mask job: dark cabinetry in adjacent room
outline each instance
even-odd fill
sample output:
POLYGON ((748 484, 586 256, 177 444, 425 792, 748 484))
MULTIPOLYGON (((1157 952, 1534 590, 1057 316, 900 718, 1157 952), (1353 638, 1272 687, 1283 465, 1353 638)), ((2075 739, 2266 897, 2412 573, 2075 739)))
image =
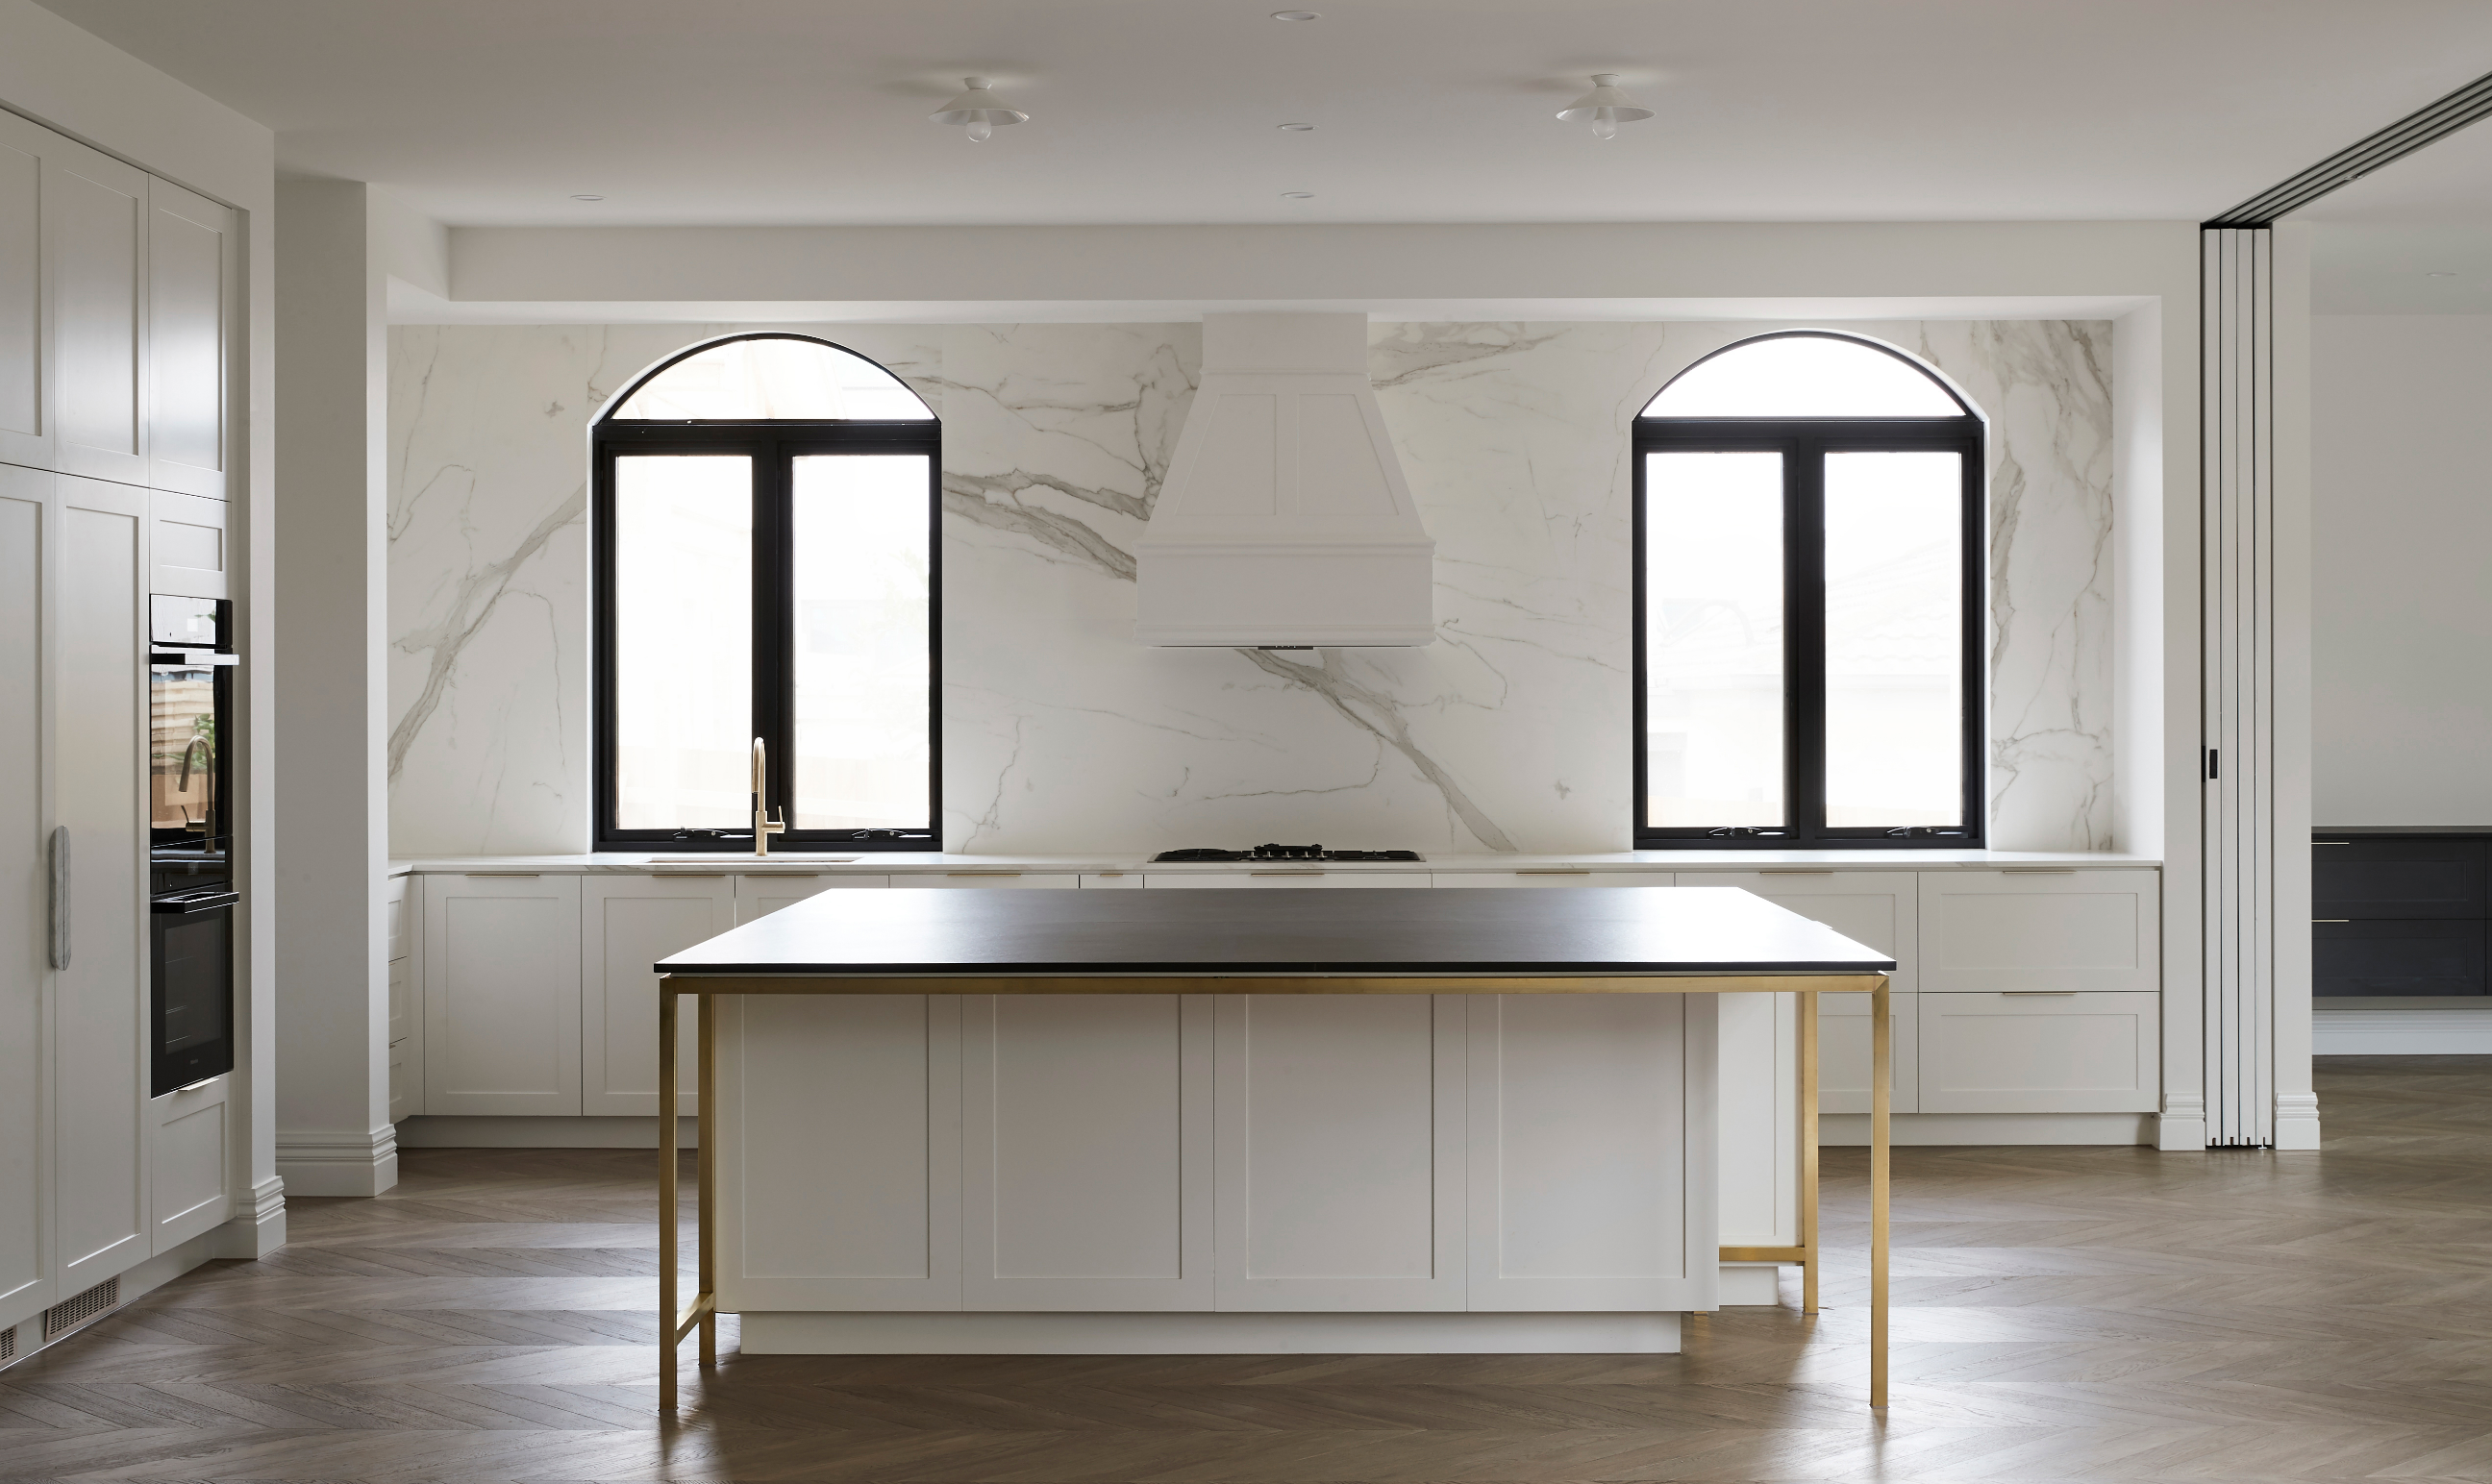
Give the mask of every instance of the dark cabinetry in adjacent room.
POLYGON ((2492 830, 2341 828, 2313 831, 2313 994, 2320 997, 2480 995, 2487 992, 2486 864, 2492 830))

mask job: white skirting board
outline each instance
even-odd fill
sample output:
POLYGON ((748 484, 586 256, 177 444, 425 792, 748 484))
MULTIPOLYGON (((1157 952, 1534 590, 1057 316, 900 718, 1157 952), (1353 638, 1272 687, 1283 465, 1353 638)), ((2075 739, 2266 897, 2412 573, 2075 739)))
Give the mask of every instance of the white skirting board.
POLYGON ((740 1318, 741 1351, 747 1354, 1100 1354, 1613 1353, 1677 1353, 1680 1349, 1679 1316, 1675 1313, 1071 1313, 785 1312, 749 1312, 740 1318))
POLYGON ((2492 1054, 2492 1003, 2416 1007, 2316 1008, 2313 1014, 2313 1054, 2319 1055, 2343 1054, 2492 1054))
MULTIPOLYGON (((2158 1120, 2155 1114, 2128 1113, 1920 1113, 1892 1115, 1891 1143, 1899 1146, 2037 1145, 2099 1145, 2156 1144, 2158 1120)), ((1868 1114, 1821 1114, 1820 1137, 1823 1146, 1864 1146, 1868 1144, 1868 1114)))
MULTIPOLYGON (((399 1148, 495 1147, 500 1148, 657 1148, 658 1122, 654 1116, 490 1116, 480 1115, 447 1116, 422 1115, 405 1118, 397 1127, 399 1148)), ((679 1118, 679 1147, 689 1149, 697 1145, 693 1119, 679 1118)))

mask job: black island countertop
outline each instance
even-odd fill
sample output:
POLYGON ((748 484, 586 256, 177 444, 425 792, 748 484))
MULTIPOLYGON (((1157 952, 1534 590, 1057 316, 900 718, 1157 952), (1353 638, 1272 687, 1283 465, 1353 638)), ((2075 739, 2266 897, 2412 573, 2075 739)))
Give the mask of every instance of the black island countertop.
POLYGON ((1874 974, 1893 971, 1894 960, 1774 904, 1732 887, 1661 891, 1445 891, 1419 887, 1351 891, 1028 892, 822 893, 658 962, 658 973, 682 976, 1339 975, 1610 976, 1874 974))

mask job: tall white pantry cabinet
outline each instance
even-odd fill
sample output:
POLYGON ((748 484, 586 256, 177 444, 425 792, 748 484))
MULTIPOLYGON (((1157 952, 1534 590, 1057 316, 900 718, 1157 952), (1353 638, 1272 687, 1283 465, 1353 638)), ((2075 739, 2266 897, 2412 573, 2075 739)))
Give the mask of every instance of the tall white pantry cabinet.
POLYGON ((230 1076, 158 1099, 148 1097, 146 598, 152 592, 227 598, 224 499, 230 442, 229 354, 238 265, 232 210, 14 115, 0 111, 0 1347, 19 1325, 225 1222, 240 1174, 230 1076))

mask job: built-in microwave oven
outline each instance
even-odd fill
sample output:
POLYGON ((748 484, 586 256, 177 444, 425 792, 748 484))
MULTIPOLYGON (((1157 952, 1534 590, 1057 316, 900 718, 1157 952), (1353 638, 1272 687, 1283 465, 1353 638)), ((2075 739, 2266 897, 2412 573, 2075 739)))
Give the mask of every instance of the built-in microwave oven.
POLYGON ((148 800, 151 940, 151 1095, 163 1095, 229 1072, 234 1065, 233 985, 233 912, 240 900, 231 864, 228 748, 237 656, 231 642, 231 606, 223 600, 150 595, 148 800))

